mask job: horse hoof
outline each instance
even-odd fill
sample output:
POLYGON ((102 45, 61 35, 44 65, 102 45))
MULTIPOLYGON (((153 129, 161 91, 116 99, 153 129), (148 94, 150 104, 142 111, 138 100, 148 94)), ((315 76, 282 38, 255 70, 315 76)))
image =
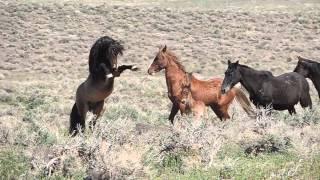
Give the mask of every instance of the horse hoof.
POLYGON ((134 71, 136 71, 140 69, 136 66, 132 66, 131 70, 134 71))
POLYGON ((108 78, 112 78, 113 76, 113 74, 111 73, 105 76, 108 78))

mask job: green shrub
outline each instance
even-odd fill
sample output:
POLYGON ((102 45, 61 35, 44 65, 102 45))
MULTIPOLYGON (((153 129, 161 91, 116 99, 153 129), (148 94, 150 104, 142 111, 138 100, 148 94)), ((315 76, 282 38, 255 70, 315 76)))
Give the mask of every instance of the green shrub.
POLYGON ((244 156, 243 150, 242 150, 240 146, 236 144, 231 143, 229 144, 228 144, 224 146, 218 151, 217 156, 220 160, 222 160, 228 157, 232 157, 236 158, 234 157, 244 156))
POLYGON ((117 118, 131 118, 132 120, 136 120, 138 119, 140 115, 138 111, 130 106, 121 105, 123 106, 117 106, 109 107, 106 111, 104 117, 107 121, 119 119, 117 118))
POLYGON ((163 160, 162 160, 159 168, 162 170, 167 170, 179 173, 183 173, 182 168, 183 163, 182 158, 180 154, 173 153, 169 153, 169 154, 165 156, 163 160))
POLYGON ((30 169, 30 165, 28 164, 27 159, 22 153, 18 153, 13 151, 0 151, 0 175, 1 179, 9 179, 21 177, 21 176, 26 175, 27 171, 30 169))
POLYGON ((293 116, 287 115, 285 115, 282 119, 288 124, 294 126, 302 127, 303 126, 314 124, 319 124, 320 122, 320 112, 318 108, 315 108, 310 110, 308 109, 304 110, 303 112, 293 116))
POLYGON ((37 135, 35 139, 37 144, 54 145, 52 144, 56 143, 56 137, 48 132, 49 131, 43 130, 39 130, 37 133, 37 135))
POLYGON ((287 152, 287 150, 290 146, 291 148, 291 140, 287 137, 277 137, 273 135, 269 135, 259 139, 258 139, 255 141, 247 141, 243 142, 242 146, 244 150, 244 153, 248 155, 256 155, 262 153, 280 153, 287 152))

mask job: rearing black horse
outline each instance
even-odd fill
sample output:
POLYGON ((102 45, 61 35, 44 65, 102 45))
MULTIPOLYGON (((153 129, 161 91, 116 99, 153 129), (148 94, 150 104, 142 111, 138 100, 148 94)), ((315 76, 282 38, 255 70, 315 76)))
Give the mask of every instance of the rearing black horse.
POLYGON ((302 75, 306 78, 310 78, 313 83, 318 93, 319 99, 320 97, 320 63, 319 63, 315 61, 300 57, 301 56, 298 56, 298 60, 299 60, 295 69, 294 68, 294 72, 296 72, 302 75))
POLYGON ((308 107, 312 108, 312 104, 311 99, 309 92, 309 87, 308 83, 305 78, 301 75, 295 72, 287 73, 281 75, 276 77, 272 75, 272 73, 268 71, 258 71, 251 68, 247 66, 239 64, 238 61, 234 63, 228 62, 228 68, 225 73, 225 77, 222 84, 221 91, 224 93, 231 89, 235 85, 239 82, 242 84, 249 93, 250 99, 256 107, 260 106, 265 107, 272 105, 273 109, 278 110, 288 110, 290 114, 296 113, 294 106, 299 102, 303 108, 308 107))
POLYGON ((115 77, 119 77, 122 72, 127 69, 136 70, 138 69, 134 66, 130 65, 124 65, 117 67, 117 59, 118 55, 122 55, 124 49, 122 45, 117 41, 107 36, 105 36, 100 38, 95 42, 90 51, 89 60, 89 75, 87 79, 78 87, 76 94, 76 101, 72 109, 70 116, 70 124, 69 133, 73 135, 77 135, 79 127, 83 132, 85 128, 85 121, 87 112, 90 111, 96 116, 89 125, 93 127, 100 116, 104 105, 104 99, 108 97, 113 91, 114 79, 115 77))

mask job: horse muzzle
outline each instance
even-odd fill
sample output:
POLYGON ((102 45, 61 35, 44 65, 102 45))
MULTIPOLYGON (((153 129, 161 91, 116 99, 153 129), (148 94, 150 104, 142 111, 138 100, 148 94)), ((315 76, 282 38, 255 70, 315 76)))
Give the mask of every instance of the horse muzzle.
POLYGON ((150 75, 154 75, 155 73, 156 72, 152 69, 148 69, 148 74, 150 75))

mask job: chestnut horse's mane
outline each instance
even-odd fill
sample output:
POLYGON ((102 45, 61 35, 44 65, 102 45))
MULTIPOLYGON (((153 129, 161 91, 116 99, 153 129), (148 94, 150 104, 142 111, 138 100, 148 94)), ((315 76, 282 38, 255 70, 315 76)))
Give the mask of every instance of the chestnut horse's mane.
POLYGON ((167 51, 163 54, 166 55, 167 58, 171 60, 175 63, 176 63, 176 64, 178 67, 180 69, 184 72, 186 72, 185 67, 178 61, 178 57, 172 52, 168 50, 165 50, 167 51))

